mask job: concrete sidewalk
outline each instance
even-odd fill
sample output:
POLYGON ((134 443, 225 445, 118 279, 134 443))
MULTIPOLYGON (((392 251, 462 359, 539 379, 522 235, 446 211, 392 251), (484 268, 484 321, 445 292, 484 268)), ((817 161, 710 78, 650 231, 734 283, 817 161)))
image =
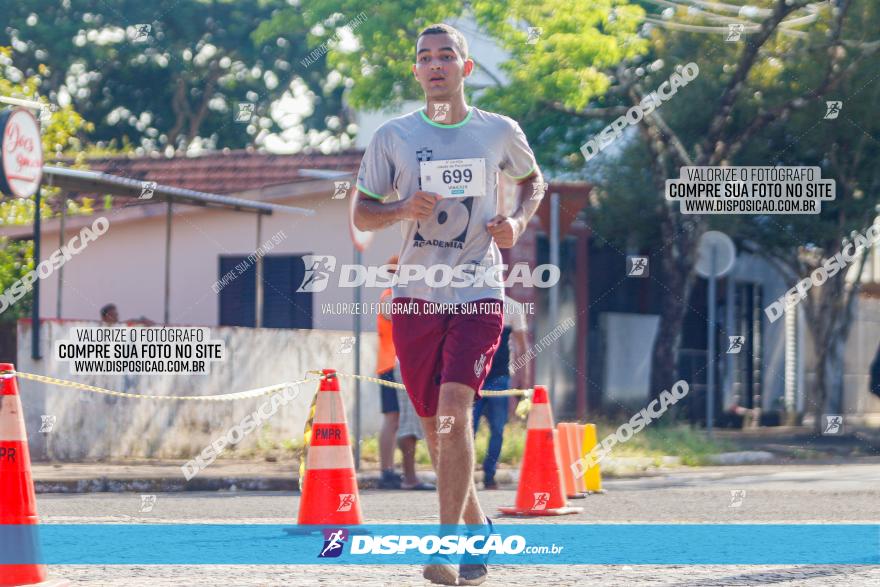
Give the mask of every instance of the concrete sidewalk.
MULTIPOLYGON (((180 467, 187 461, 149 459, 117 462, 67 463, 33 462, 32 467, 36 493, 142 492, 210 491, 227 490, 267 491, 298 490, 299 461, 292 459, 269 461, 258 459, 227 459, 217 460, 187 482, 180 467)), ((682 468, 681 459, 674 457, 610 457, 602 462, 602 478, 634 478, 658 475, 682 468)), ((377 489, 381 473, 374 463, 365 463, 357 476, 360 489, 377 489)), ((519 478, 519 470, 501 465, 496 474, 496 480, 503 486, 514 488, 519 478)), ((750 459, 748 453, 726 453, 735 457, 728 462, 717 462, 722 465, 767 463, 766 459, 750 459)), ((437 478, 431 469, 424 468, 417 473, 421 480, 434 483, 437 478)), ((478 469, 473 476, 478 485, 482 483, 483 471, 478 469)))
POLYGON ((186 481, 181 466, 187 461, 161 460, 132 461, 100 463, 56 463, 34 462, 32 468, 36 493, 138 492, 205 491, 230 489, 257 490, 298 490, 298 461, 270 462, 254 460, 227 460, 217 461, 202 471, 190 481, 186 481))

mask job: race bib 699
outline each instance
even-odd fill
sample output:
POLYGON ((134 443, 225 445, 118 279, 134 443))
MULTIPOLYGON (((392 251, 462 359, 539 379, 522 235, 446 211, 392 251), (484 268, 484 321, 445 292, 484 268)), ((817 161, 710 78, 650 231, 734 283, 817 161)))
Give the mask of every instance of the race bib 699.
POLYGON ((445 198, 472 197, 486 196, 486 175, 484 158, 470 158, 466 159, 428 161, 420 162, 420 170, 422 190, 436 193, 445 198))

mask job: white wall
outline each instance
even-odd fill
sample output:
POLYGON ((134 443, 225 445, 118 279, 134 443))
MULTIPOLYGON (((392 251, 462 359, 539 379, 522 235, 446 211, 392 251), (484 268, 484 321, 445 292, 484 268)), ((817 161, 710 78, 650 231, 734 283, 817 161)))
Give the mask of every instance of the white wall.
POLYGON ((880 344, 880 300, 861 295, 856 301, 852 326, 844 351, 844 385, 842 403, 842 413, 850 417, 854 414, 863 415, 867 422, 880 423, 880 398, 870 392, 870 367, 880 344))
MULTIPOLYGON (((165 239, 164 204, 155 204, 156 215, 131 221, 116 221, 112 210, 103 214, 110 220, 110 229, 65 265, 61 318, 96 320, 103 305, 112 301, 118 306, 121 320, 144 316, 160 323, 163 318, 165 239)), ((213 293, 212 286, 219 277, 218 260, 220 255, 249 255, 257 249, 255 214, 175 205, 172 227, 170 322, 176 324, 216 326, 219 319, 219 294, 213 293)), ((288 236, 272 249, 271 254, 327 254, 336 256, 338 263, 354 263, 354 253, 349 234, 347 200, 332 200, 328 195, 333 190, 316 197, 291 199, 278 202, 316 210, 316 216, 308 217, 277 212, 263 218, 262 241, 267 242, 280 229, 288 236)), ((354 290, 328 286, 327 290, 313 295, 314 328, 344 330, 352 329, 351 316, 321 315, 321 303, 353 301, 354 290)), ((392 254, 398 252, 401 241, 399 226, 380 231, 364 255, 364 264, 381 265, 392 254)), ((55 318, 58 280, 57 272, 40 283, 41 316, 55 318)), ((42 257, 46 259, 58 246, 57 226, 43 231, 42 257)), ((382 289, 362 288, 364 302, 377 302, 382 289)), ((79 231, 76 222, 91 224, 92 219, 70 220, 64 242, 79 231)), ((375 330, 375 316, 366 316, 363 321, 365 330, 375 330)))
MULTIPOLYGON (((767 411, 778 410, 784 394, 785 376, 785 320, 781 318, 771 323, 762 308, 763 336, 762 342, 763 354, 761 358, 762 379, 761 386, 762 408, 767 411)), ((759 283, 763 289, 763 303, 765 307, 784 293, 791 286, 782 277, 779 271, 759 256, 744 252, 739 252, 731 276, 738 281, 759 283)), ((801 399, 805 391, 803 385, 804 363, 800 360, 798 366, 798 377, 801 399)), ((802 322, 798 327, 801 342, 807 337, 802 322)))
MULTIPOLYGON (((214 439, 223 434, 271 396, 217 403, 200 401, 158 401, 119 398, 29 381, 18 377, 32 459, 48 458, 63 460, 99 460, 129 458, 192 458, 214 439), (56 425, 50 434, 39 433, 41 416, 56 415, 56 425)), ((353 373, 353 354, 338 353, 339 338, 352 332, 335 331, 260 329, 220 327, 211 329, 211 338, 224 340, 228 356, 226 361, 213 363, 209 375, 71 375, 69 363, 54 360, 54 340, 66 339, 71 328, 79 326, 96 326, 94 322, 43 322, 41 330, 43 360, 33 362, 30 351, 31 330, 29 321, 19 321, 17 370, 71 380, 119 391, 156 395, 203 395, 229 393, 300 379, 311 369, 334 368, 343 373, 353 373)), ((262 427, 236 445, 239 453, 252 449, 259 439, 278 441, 289 439, 302 441, 304 424, 317 383, 310 383, 298 386, 300 392, 294 401, 284 406, 262 427)), ((362 434, 377 433, 380 417, 378 385, 363 382, 361 389, 362 434)), ((340 381, 350 429, 353 423, 354 382, 346 378, 340 381)), ((365 363, 376 354, 377 336, 371 333, 362 335, 362 351, 365 363)), ((234 456, 235 451, 227 451, 223 456, 234 456)))
POLYGON ((650 381, 652 351, 657 335, 660 319, 659 315, 604 312, 600 315, 600 328, 599 332, 603 333, 604 351, 604 400, 610 404, 619 405, 626 404, 638 406, 651 396, 650 381))

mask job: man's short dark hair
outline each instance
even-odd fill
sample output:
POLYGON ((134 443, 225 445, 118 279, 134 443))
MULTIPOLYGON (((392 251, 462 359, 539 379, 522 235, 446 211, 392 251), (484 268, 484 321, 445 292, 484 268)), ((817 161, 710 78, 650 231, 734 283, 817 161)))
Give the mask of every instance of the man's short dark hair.
POLYGON ((116 305, 111 303, 106 305, 101 308, 100 313, 101 316, 104 317, 108 314, 113 310, 116 310, 116 305))
POLYGON ((459 49, 464 60, 468 60, 468 44, 463 34, 455 28, 449 25, 442 23, 429 25, 419 33, 418 38, 426 35, 447 34, 452 38, 459 49))

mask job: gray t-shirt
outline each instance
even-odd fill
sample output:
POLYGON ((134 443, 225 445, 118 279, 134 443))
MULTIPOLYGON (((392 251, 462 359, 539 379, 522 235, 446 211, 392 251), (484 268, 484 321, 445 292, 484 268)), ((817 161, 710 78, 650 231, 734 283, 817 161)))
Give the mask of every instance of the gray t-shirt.
POLYGON ((504 278, 474 278, 503 263, 500 252, 485 226, 497 212, 498 172, 503 172, 516 181, 529 176, 537 167, 534 155, 519 125, 508 117, 471 107, 465 119, 454 125, 443 125, 428 118, 423 109, 389 120, 377 130, 365 152, 358 175, 357 189, 367 195, 382 200, 396 193, 401 201, 422 189, 421 161, 478 160, 472 164, 484 167, 485 188, 483 196, 448 197, 437 202, 432 217, 426 221, 402 221, 401 225, 404 239, 399 265, 416 265, 428 268, 440 265, 459 269, 451 277, 452 285, 438 286, 451 278, 443 269, 427 270, 427 277, 394 286, 394 297, 408 297, 443 303, 463 303, 485 298, 504 300, 504 287, 496 283, 504 278), (463 274, 471 278, 459 279, 463 274))

